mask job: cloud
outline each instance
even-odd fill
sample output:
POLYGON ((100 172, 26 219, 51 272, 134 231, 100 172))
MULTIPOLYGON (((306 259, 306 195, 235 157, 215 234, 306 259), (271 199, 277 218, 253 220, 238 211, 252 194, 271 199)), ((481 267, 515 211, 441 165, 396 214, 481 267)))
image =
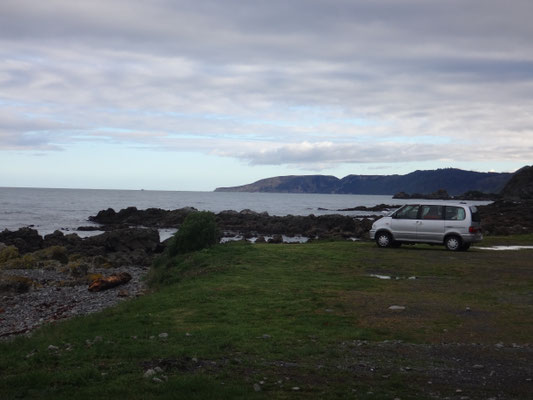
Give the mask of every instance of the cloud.
POLYGON ((478 151, 488 155, 487 161, 499 161, 513 159, 528 163, 533 150, 532 146, 524 148, 517 152, 515 144, 502 147, 487 145, 481 148, 477 146, 458 146, 454 144, 405 143, 391 142, 368 143, 362 144, 338 144, 330 142, 321 142, 317 143, 303 142, 258 149, 251 148, 244 151, 234 151, 228 150, 216 153, 218 155, 235 157, 254 165, 270 165, 291 164, 303 169, 323 169, 335 164, 354 163, 358 164, 377 163, 402 163, 432 161, 441 161, 462 162, 472 160, 472 155, 478 151))
POLYGON ((431 2, 419 0, 384 0, 352 1, 308 0, 253 2, 239 0, 217 1, 93 1, 89 2, 5 0, 0 3, 0 107, 0 150, 48 151, 68 148, 73 144, 91 142, 168 151, 196 151, 244 160, 252 165, 293 165, 323 168, 343 164, 452 160, 516 160, 527 162, 533 152, 533 27, 529 21, 533 8, 530 0, 514 0, 511 6, 495 0, 431 2))

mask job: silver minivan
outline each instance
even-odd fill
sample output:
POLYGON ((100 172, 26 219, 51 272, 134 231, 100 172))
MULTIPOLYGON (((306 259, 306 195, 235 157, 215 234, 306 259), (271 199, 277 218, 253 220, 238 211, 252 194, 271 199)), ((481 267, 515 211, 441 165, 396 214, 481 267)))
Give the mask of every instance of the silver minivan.
POLYGON ((467 250, 473 242, 482 241, 481 223, 479 213, 476 207, 465 203, 439 202, 440 203, 408 204, 403 206, 389 215, 374 222, 370 231, 370 238, 375 241, 379 247, 394 247, 404 243, 417 243, 444 244, 449 251, 467 250))

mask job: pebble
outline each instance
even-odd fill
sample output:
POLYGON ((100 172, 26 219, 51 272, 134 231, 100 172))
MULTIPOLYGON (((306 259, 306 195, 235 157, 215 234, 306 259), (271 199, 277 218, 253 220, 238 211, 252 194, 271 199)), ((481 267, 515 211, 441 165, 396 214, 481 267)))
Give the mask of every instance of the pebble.
POLYGON ((167 339, 169 335, 167 334, 169 333, 161 333, 157 336, 162 339, 167 339))
POLYGON ((48 348, 49 351, 58 351, 59 349, 59 347, 53 345, 49 345, 48 348))
POLYGON ((261 386, 257 383, 256 382, 253 386, 255 392, 257 392, 261 391, 261 386))

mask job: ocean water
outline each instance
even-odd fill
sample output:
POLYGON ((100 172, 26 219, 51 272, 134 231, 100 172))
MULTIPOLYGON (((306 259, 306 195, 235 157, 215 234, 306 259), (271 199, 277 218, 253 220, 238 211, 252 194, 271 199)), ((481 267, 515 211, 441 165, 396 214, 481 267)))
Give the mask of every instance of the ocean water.
POLYGON ((43 235, 59 230, 65 232, 77 232, 81 237, 101 232, 78 232, 77 227, 97 225, 88 221, 89 216, 96 215, 100 210, 112 208, 116 211, 133 205, 139 209, 156 208, 171 210, 189 206, 201 210, 216 212, 227 210, 239 211, 249 209, 258 212, 267 212, 271 215, 308 215, 341 214, 357 216, 369 214, 368 212, 342 211, 337 210, 362 206, 373 206, 379 204, 401 205, 411 201, 392 199, 392 196, 372 195, 295 194, 265 193, 199 192, 122 190, 66 189, 21 188, 0 188, 0 229, 16 230, 21 227, 30 226, 43 235))

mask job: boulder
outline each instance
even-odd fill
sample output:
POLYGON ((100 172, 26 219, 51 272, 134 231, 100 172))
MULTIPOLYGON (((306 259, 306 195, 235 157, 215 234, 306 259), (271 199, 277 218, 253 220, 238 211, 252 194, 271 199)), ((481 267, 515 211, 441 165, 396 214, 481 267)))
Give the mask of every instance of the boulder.
POLYGON ((102 210, 98 212, 96 216, 91 216, 90 215, 89 220, 95 222, 105 224, 115 223, 116 216, 116 212, 111 208, 106 209, 108 210, 102 210))
POLYGON ((393 199, 410 199, 411 197, 410 195, 405 192, 401 191, 403 192, 399 192, 395 194, 394 193, 393 199))
POLYGON ((16 231, 8 231, 7 229, 0 233, 0 242, 1 242, 8 246, 12 245, 18 248, 20 254, 24 254, 38 250, 42 248, 43 242, 43 238, 38 234, 37 230, 32 229, 27 227, 23 227, 16 231))
POLYGON ((272 238, 268 240, 268 243, 278 244, 283 243, 283 239, 282 235, 278 234, 275 234, 272 238))
POLYGON ((103 247, 108 252, 126 252, 138 250, 150 253, 155 251, 159 244, 159 235, 158 231, 154 229, 132 228, 127 228, 103 233, 103 234, 87 238, 83 242, 83 247, 87 248, 92 247, 103 247))
POLYGON ((188 214, 197 210, 192 207, 187 207, 171 211, 155 208, 149 208, 145 210, 139 210, 135 207, 129 207, 116 212, 111 208, 97 212, 97 216, 90 216, 88 220, 101 224, 122 226, 127 225, 132 225, 152 227, 167 228, 178 227, 184 220, 188 214))

